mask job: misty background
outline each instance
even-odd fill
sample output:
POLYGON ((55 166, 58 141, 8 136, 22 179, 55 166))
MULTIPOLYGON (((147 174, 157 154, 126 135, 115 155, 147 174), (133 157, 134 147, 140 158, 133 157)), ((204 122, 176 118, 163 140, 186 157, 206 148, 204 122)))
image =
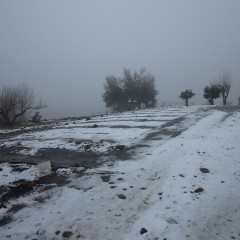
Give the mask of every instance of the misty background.
MULTIPOLYGON (((47 102, 48 108, 41 110, 41 115, 45 118, 57 118, 71 116, 78 116, 102 113, 106 111, 102 96, 104 90, 105 76, 111 74, 120 77, 124 68, 138 70, 142 67, 155 76, 156 82, 156 88, 159 92, 157 97, 159 105, 163 102, 171 104, 185 104, 179 97, 181 91, 192 89, 197 95, 190 100, 190 104, 206 104, 207 100, 203 98, 203 88, 213 82, 218 81, 219 74, 224 70, 230 69, 232 73, 232 87, 228 100, 233 104, 237 104, 240 93, 240 0, 171 0, 80 0, 63 1, 59 0, 43 0, 39 1, 23 0, 0 0, 0 87, 17 85, 23 83, 34 89, 37 95, 36 100, 42 99, 43 103, 47 102)), ((215 102, 222 103, 221 98, 215 102)))

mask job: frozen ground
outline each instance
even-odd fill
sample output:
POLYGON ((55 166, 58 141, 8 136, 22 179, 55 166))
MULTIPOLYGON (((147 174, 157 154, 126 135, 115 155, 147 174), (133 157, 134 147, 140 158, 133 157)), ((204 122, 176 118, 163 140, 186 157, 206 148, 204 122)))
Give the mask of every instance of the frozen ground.
POLYGON ((208 239, 240 239, 240 229, 239 225, 240 213, 240 147, 240 112, 237 108, 230 112, 212 108, 192 107, 190 108, 175 108, 141 111, 97 118, 87 121, 64 122, 53 129, 49 130, 18 135, 14 138, 1 140, 1 149, 21 145, 25 154, 36 155, 41 148, 62 148, 74 151, 89 151, 79 146, 81 142, 92 142, 91 151, 96 152, 100 158, 104 158, 103 164, 94 168, 70 168, 58 169, 53 176, 40 181, 37 167, 32 165, 3 163, 0 166, 1 191, 0 214, 0 239, 95 239, 162 240, 189 239, 193 240, 208 239), (125 144, 129 159, 121 160, 115 157, 114 147, 119 144, 125 144), (27 179, 33 186, 20 185, 21 179, 27 179))
MULTIPOLYGON (((50 148, 75 150, 80 152, 84 152, 86 143, 90 143, 93 145, 87 150, 91 150, 97 153, 107 152, 118 144, 123 144, 129 146, 133 145, 142 138, 150 131, 157 129, 165 123, 169 121, 193 112, 197 110, 199 107, 189 108, 190 109, 180 108, 168 108, 160 110, 137 111, 134 113, 130 112, 108 116, 96 117, 87 121, 85 119, 76 121, 65 121, 60 123, 49 129, 41 131, 34 131, 19 135, 6 141, 1 141, 0 146, 9 147, 19 147, 19 154, 35 156, 40 149, 46 149, 50 148)), ((6 130, 2 132, 6 134, 6 130)))

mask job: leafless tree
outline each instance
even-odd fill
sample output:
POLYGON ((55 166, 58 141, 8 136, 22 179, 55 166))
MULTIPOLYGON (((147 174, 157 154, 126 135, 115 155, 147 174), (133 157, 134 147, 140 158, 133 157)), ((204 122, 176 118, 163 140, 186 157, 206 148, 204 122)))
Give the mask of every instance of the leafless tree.
POLYGON ((33 105, 35 97, 34 90, 23 84, 17 87, 3 87, 0 91, 0 114, 5 121, 8 126, 10 127, 14 125, 16 123, 17 119, 24 115, 26 112, 34 107, 33 105))
POLYGON ((223 105, 226 105, 227 103, 227 98, 229 94, 231 87, 231 71, 229 70, 224 70, 220 76, 219 84, 218 85, 220 89, 220 92, 222 96, 223 101, 223 105))

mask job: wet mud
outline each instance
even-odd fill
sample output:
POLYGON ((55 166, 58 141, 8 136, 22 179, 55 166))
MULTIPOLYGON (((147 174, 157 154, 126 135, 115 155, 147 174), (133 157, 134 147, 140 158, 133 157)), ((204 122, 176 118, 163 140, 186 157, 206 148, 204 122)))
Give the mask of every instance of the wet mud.
MULTIPOLYGON (((37 180, 29 181, 22 179, 12 183, 11 186, 2 187, 0 195, 0 208, 8 208, 9 203, 14 199, 30 194, 34 192, 39 191, 43 192, 55 187, 60 187, 70 183, 70 182, 66 176, 56 174, 56 171, 51 174, 43 177, 41 177, 37 180)), ((12 216, 17 212, 28 206, 25 204, 13 204, 8 210, 4 216, 0 218, 0 227, 8 224, 13 221, 12 220, 12 216)), ((46 196, 41 197, 37 198, 34 200, 40 203, 43 203, 50 197, 46 196)))
POLYGON ((179 118, 169 121, 161 126, 161 128, 148 134, 145 138, 146 142, 148 140, 161 140, 162 138, 167 136, 169 139, 169 137, 172 138, 176 137, 186 130, 185 128, 176 128, 179 125, 183 122, 184 122, 185 118, 183 117, 179 117, 179 118), (176 129, 169 129, 169 127, 172 127, 173 125, 176 129))
POLYGON ((98 159, 99 161, 99 156, 95 153, 91 151, 81 152, 74 151, 63 149, 55 149, 51 148, 47 149, 42 149, 39 151, 37 156, 28 156, 22 155, 15 153, 22 149, 17 147, 11 147, 9 148, 5 147, 0 149, 0 162, 20 163, 24 163, 37 164, 43 161, 50 160, 54 169, 61 168, 76 167, 93 168, 99 165, 98 159))

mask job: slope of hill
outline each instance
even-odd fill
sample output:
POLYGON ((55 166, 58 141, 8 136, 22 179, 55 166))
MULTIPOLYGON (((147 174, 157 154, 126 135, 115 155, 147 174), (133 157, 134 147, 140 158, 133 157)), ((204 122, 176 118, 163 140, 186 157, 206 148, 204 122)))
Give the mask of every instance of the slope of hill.
MULTIPOLYGON (((0 191, 0 239, 132 239, 181 239, 240 239, 240 231, 238 222, 240 215, 239 199, 240 195, 240 147, 240 110, 226 111, 203 107, 190 107, 147 110, 95 118, 87 121, 64 122, 49 130, 22 134, 9 139, 2 139, 0 143, 1 158, 0 171, 1 186, 0 191), (50 159, 58 167, 63 160, 72 164, 65 164, 65 168, 58 168, 53 175, 39 178, 38 166, 29 164, 50 159), (83 165, 84 159, 78 157, 89 151, 96 156, 95 165, 83 165), (52 154, 39 156, 45 151, 52 154), (24 160, 25 163, 10 163, 24 160), (54 154, 60 152, 64 155, 54 154), (74 155, 74 161, 70 158, 74 155)), ((89 162, 92 158, 85 155, 89 162)))

